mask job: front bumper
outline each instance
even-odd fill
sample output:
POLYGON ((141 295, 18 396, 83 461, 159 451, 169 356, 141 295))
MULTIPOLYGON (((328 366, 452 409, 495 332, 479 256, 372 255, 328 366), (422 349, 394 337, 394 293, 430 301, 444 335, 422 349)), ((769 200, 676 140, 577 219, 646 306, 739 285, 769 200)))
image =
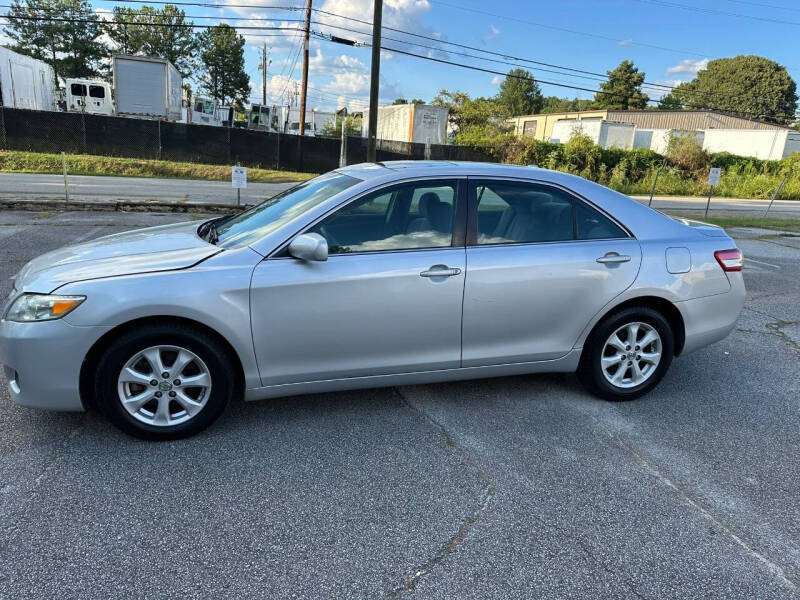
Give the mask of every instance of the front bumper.
POLYGON ((685 329, 685 341, 682 354, 686 354, 721 340, 728 336, 735 327, 745 302, 746 292, 741 272, 727 273, 732 288, 726 293, 702 297, 675 303, 683 317, 685 329))
POLYGON ((69 411, 84 411, 79 392, 79 382, 81 365, 89 349, 104 332, 108 331, 109 327, 79 327, 68 324, 62 319, 50 321, 23 323, 0 320, 0 360, 12 400, 21 405, 36 408, 69 411))

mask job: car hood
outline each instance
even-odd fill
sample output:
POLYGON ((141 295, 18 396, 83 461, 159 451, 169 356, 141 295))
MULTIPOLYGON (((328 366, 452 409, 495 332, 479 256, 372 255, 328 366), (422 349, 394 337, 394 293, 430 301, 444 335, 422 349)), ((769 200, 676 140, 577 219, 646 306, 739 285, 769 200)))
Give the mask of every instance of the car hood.
POLYGON ((220 251, 217 247, 201 239, 196 232, 200 221, 147 228, 109 235, 87 242, 69 246, 44 254, 29 262, 16 276, 14 286, 18 291, 49 292, 64 284, 92 279, 149 272, 187 268, 220 251))

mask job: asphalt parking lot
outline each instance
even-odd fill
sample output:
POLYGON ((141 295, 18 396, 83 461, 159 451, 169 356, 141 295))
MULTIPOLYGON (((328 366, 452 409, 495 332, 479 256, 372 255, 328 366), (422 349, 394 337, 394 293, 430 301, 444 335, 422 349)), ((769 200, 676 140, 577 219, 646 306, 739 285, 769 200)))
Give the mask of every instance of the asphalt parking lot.
MULTIPOLYGON (((677 360, 655 393, 632 403, 609 404, 587 395, 572 375, 533 376, 309 396, 234 405, 211 429, 190 440, 156 444, 125 437, 96 414, 50 414, 17 407, 0 389, 0 598, 699 598, 800 598, 800 246, 796 238, 762 237, 750 232, 738 242, 745 254, 748 301, 736 331, 725 341, 677 360)), ((186 215, 0 212, 0 295, 8 294, 11 277, 26 261, 51 248, 129 228, 185 220, 186 215)))

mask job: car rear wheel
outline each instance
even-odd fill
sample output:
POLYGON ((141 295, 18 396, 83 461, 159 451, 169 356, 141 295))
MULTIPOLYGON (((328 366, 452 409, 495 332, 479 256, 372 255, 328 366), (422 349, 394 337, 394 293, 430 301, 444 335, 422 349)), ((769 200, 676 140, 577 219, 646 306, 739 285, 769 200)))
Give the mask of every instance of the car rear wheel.
POLYGON ((645 307, 631 307, 612 314, 599 324, 587 340, 578 372, 579 379, 593 393, 607 400, 616 401, 632 400, 646 394, 658 384, 670 366, 674 352, 674 335, 666 319, 658 311, 645 307))
POLYGON ((144 439, 175 439, 193 435, 210 425, 221 414, 234 393, 235 371, 226 349, 211 335, 180 324, 170 325, 149 325, 123 334, 110 345, 99 362, 95 382, 95 393, 99 405, 112 423, 125 432, 144 439))

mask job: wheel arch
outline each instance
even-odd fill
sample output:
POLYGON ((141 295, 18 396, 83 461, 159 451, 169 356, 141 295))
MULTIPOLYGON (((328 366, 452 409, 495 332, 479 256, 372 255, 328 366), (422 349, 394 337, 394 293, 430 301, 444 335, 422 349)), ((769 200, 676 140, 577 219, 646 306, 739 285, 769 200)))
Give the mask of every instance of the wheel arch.
POLYGON ((145 325, 173 324, 181 324, 201 331, 215 338, 226 350, 233 364, 236 374, 235 389, 237 394, 241 394, 244 389, 245 376, 242 361, 235 349, 226 338, 214 329, 205 324, 190 318, 174 316, 149 316, 131 320, 118 325, 103 334, 92 346, 87 353, 82 363, 79 378, 79 394, 84 407, 88 409, 93 407, 93 377, 100 358, 103 353, 118 336, 132 330, 145 325))
POLYGON ((633 307, 644 307, 652 309, 662 314, 669 324, 674 336, 674 356, 680 356, 685 343, 685 323, 679 309, 671 301, 659 296, 641 296, 628 299, 608 309, 598 318, 585 338, 586 341, 592 336, 597 328, 611 315, 622 310, 633 307))

